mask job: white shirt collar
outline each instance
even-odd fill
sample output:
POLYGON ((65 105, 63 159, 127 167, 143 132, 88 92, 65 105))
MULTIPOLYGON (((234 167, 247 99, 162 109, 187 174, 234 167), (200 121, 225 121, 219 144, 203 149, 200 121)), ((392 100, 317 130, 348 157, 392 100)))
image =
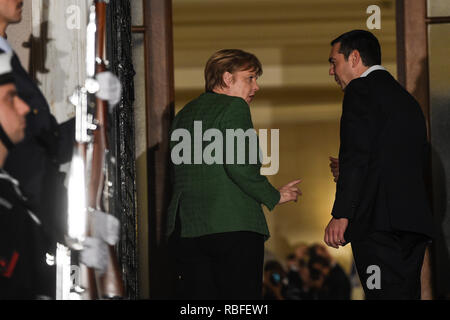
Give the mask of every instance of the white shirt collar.
POLYGON ((383 70, 387 71, 386 70, 383 66, 379 65, 374 65, 372 66, 365 71, 360 77, 365 77, 372 72, 376 70, 383 70))
POLYGON ((0 49, 1 49, 7 53, 12 53, 13 51, 10 45, 6 39, 0 36, 0 49))

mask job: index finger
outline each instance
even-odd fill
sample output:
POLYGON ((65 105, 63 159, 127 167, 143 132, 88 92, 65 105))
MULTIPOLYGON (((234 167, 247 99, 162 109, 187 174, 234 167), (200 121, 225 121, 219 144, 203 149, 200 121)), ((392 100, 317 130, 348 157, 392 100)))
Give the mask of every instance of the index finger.
POLYGON ((346 241, 345 240, 344 236, 345 232, 345 230, 341 230, 340 232, 339 230, 338 236, 338 240, 342 242, 338 243, 342 246, 344 245, 346 241))
POLYGON ((301 182, 303 180, 301 179, 297 179, 299 180, 295 180, 288 183, 288 184, 286 185, 290 187, 295 185, 301 182))

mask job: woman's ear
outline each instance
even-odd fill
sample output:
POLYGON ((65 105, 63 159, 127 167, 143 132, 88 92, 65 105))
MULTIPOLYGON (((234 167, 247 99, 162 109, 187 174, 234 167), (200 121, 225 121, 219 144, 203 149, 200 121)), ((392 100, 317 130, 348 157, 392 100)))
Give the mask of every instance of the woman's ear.
POLYGON ((223 75, 223 80, 226 86, 229 88, 233 81, 233 75, 229 72, 225 72, 223 75))

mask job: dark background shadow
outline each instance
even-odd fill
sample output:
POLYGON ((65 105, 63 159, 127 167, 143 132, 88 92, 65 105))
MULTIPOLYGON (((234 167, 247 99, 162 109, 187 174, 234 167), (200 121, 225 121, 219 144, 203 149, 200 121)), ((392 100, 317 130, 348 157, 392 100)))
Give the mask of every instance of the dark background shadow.
MULTIPOLYGON (((439 135, 442 129, 436 131, 432 136, 431 158, 432 188, 432 202, 433 214, 436 230, 436 237, 432 245, 433 279, 436 299, 450 299, 450 214, 448 206, 448 194, 447 190, 449 181, 448 162, 449 157, 443 157, 443 153, 438 151, 437 146, 439 144, 440 149, 445 148, 447 149, 445 153, 449 153, 450 149, 448 141, 439 135), (434 134, 439 136, 434 140, 434 134)), ((450 132, 450 124, 443 129, 450 132)), ((433 132, 434 124, 431 129, 433 132)), ((447 117, 450 115, 447 113, 447 117)))

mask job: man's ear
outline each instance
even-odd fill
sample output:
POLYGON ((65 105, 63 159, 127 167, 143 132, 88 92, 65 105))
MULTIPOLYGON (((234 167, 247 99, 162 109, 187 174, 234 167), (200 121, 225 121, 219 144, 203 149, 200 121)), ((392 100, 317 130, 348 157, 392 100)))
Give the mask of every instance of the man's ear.
POLYGON ((223 80, 226 86, 229 87, 230 87, 233 81, 233 75, 229 72, 225 72, 223 75, 223 80))
POLYGON ((357 67, 357 66, 361 60, 361 57, 359 51, 355 50, 351 53, 349 58, 351 59, 352 66, 353 68, 357 67))

